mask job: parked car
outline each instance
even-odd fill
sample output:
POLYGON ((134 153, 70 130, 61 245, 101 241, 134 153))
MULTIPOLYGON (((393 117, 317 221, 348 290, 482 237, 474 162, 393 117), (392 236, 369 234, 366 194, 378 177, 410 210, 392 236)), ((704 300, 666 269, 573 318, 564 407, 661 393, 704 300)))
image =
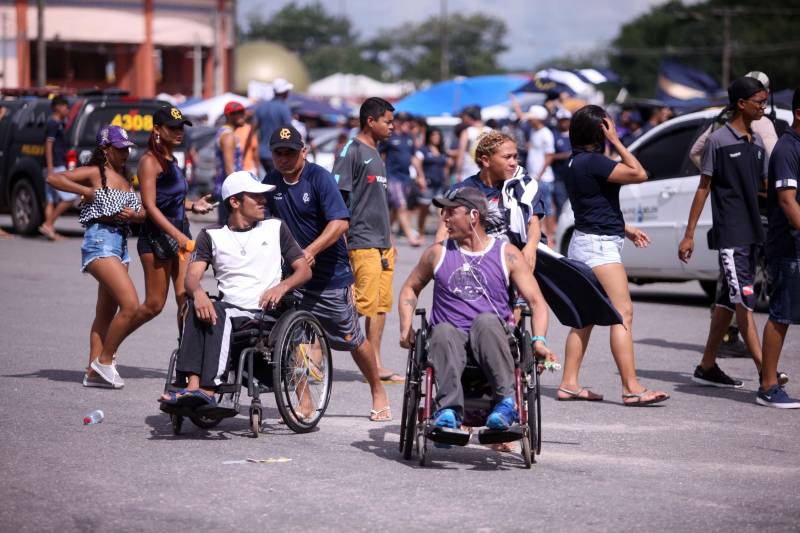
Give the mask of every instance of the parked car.
MULTIPOLYGON (((0 211, 10 211, 15 229, 19 233, 34 233, 43 220, 45 201, 45 125, 51 113, 50 100, 44 97, 19 96, 0 100, 3 115, 0 121, 0 211)), ((135 183, 138 160, 145 151, 152 126, 152 115, 159 106, 168 104, 160 100, 130 97, 118 91, 92 91, 68 98, 70 109, 64 133, 68 149, 66 156, 68 169, 88 161, 96 144, 96 133, 105 123, 121 126, 137 146, 131 148, 127 168, 135 183)), ((173 152, 180 167, 185 163, 184 148, 173 152)))
MULTIPOLYGON (((678 259, 677 249, 684 234, 692 201, 700 179, 699 170, 689 159, 689 152, 695 141, 719 113, 720 109, 709 109, 680 116, 654 128, 630 145, 629 149, 639 160, 648 174, 648 180, 640 184, 623 185, 620 194, 620 207, 627 222, 640 228, 648 234, 652 242, 647 248, 640 249, 628 244, 623 249, 623 259, 630 281, 637 284, 668 281, 677 282, 697 280, 710 298, 714 298, 719 271, 717 252, 708 248, 706 235, 712 224, 711 206, 706 205, 699 219, 695 235, 695 251, 687 265, 678 259)), ((574 215, 568 201, 558 221, 556 240, 561 252, 566 255, 574 227, 574 215)), ((765 309, 769 300, 762 252, 754 289, 758 297, 758 309, 765 309)), ((776 131, 780 135, 792 121, 791 111, 777 109, 776 131)))

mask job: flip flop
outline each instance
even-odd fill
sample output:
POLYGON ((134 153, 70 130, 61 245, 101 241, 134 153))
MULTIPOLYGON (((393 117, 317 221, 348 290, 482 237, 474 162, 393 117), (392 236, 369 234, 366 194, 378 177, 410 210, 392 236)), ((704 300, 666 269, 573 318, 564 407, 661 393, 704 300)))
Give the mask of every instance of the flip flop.
POLYGON ((49 240, 54 241, 58 239, 57 234, 54 229, 50 229, 45 227, 44 225, 40 225, 37 229, 39 233, 46 237, 49 240))
POLYGON ((369 420, 373 422, 387 422, 392 420, 391 411, 390 405, 386 407, 379 410, 370 410, 369 420), (388 416, 384 418, 379 416, 384 413, 388 413, 388 416))
POLYGON ((178 397, 172 405, 188 408, 194 408, 207 405, 212 407, 217 405, 216 401, 213 397, 208 395, 201 390, 197 389, 196 390, 188 391, 178 397))
POLYGON ((395 372, 389 374, 384 376, 379 376, 380 381, 385 384, 401 384, 405 382, 404 377, 399 374, 395 372))
POLYGON ((170 390, 165 393, 169 398, 159 397, 158 401, 163 404, 168 404, 175 405, 179 398, 188 392, 184 389, 176 390, 170 390))
POLYGON ((647 406, 662 402, 670 398, 669 394, 662 392, 654 392, 655 396, 649 400, 641 400, 649 391, 648 389, 644 389, 641 393, 630 393, 622 395, 623 402, 624 406, 639 407, 647 406), (624 400, 637 397, 637 401, 627 402, 624 400))
POLYGON ((562 392, 568 395, 568 397, 562 397, 556 396, 558 401, 587 401, 591 402, 598 401, 603 401, 603 396, 590 391, 584 387, 577 391, 573 391, 559 387, 558 391, 562 392), (580 396, 583 391, 587 392, 587 396, 580 396))

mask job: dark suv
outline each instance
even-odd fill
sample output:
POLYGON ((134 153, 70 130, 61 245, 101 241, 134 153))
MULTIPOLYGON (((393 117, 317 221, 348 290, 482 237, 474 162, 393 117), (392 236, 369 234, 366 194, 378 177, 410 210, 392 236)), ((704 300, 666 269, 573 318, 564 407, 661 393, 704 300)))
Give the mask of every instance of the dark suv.
MULTIPOLYGON (((46 123, 51 114, 50 99, 43 97, 19 96, 0 100, 0 188, 0 211, 11 212, 15 230, 19 233, 34 233, 42 222, 45 202, 45 178, 46 164, 44 154, 46 123)), ((131 97, 119 92, 91 92, 68 98, 70 109, 64 132, 68 151, 66 156, 68 169, 87 162, 96 144, 96 133, 105 123, 123 127, 137 146, 132 148, 128 161, 128 170, 134 181, 138 160, 145 151, 152 126, 152 114, 160 106, 169 104, 158 100, 131 97)), ((175 157, 180 166, 184 165, 185 154, 183 149, 175 150, 175 157)))

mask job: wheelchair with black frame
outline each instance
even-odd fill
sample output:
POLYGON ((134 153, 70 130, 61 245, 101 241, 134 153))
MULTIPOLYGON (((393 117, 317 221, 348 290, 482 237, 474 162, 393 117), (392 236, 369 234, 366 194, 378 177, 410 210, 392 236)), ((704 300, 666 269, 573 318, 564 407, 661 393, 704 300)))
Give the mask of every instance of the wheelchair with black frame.
MULTIPOLYGON (((433 369, 428 360, 430 328, 427 321, 425 309, 417 309, 415 314, 420 316, 420 327, 415 332, 414 342, 408 353, 399 446, 404 458, 410 460, 416 450, 420 466, 425 466, 429 459, 428 440, 444 445, 467 446, 472 433, 459 428, 454 429, 438 427, 433 424, 435 385, 433 369)), ((521 440, 521 452, 526 468, 531 468, 541 451, 541 428, 540 375, 544 369, 543 363, 535 359, 530 334, 526 326, 526 318, 530 317, 530 311, 523 311, 519 324, 508 336, 515 371, 515 401, 519 415, 519 423, 512 424, 507 430, 495 430, 484 428, 478 432, 478 441, 482 444, 497 444, 521 440)), ((491 409, 492 393, 482 370, 468 353, 467 365, 461 379, 464 395, 464 426, 480 427, 491 409)))
MULTIPOLYGON (((273 392, 282 421, 295 433, 305 433, 314 430, 328 407, 332 384, 332 362, 330 346, 319 322, 311 313, 296 308, 291 298, 285 300, 274 310, 258 312, 254 317, 232 317, 232 331, 230 337, 230 354, 225 374, 227 382, 217 386, 215 390, 216 405, 191 408, 161 403, 161 410, 169 414, 174 435, 180 434, 184 419, 188 418, 197 427, 208 429, 215 427, 224 419, 236 416, 240 413, 242 387, 251 399, 249 410, 250 428, 254 437, 258 437, 264 413, 261 401, 261 393, 273 392)), ((180 392, 187 384, 187 377, 176 370, 179 348, 175 348, 170 358, 164 392, 180 392)))

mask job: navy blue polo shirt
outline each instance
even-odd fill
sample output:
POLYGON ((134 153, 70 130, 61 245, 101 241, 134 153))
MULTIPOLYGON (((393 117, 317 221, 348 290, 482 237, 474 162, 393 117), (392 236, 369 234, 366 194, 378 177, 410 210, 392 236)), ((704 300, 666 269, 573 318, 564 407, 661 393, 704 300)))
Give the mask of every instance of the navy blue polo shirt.
POLYGON ((710 134, 705 144, 701 166, 701 173, 711 177, 711 195, 712 215, 711 248, 719 249, 756 244, 764 241, 764 232, 758 205, 758 192, 767 174, 767 161, 766 150, 760 137, 755 133, 750 134, 752 140, 748 140, 747 135, 738 131, 728 123, 710 134))
POLYGON ((385 162, 389 178, 391 179, 408 181, 410 178, 410 170, 411 160, 415 152, 414 142, 413 138, 410 134, 400 133, 395 133, 378 147, 381 154, 385 154, 385 162))
POLYGON ((778 190, 794 189, 796 199, 800 204, 800 189, 797 184, 800 180, 800 136, 791 128, 787 128, 775 146, 769 160, 769 177, 767 206, 769 218, 766 249, 768 258, 785 258, 800 259, 800 230, 792 226, 778 202, 778 190))
POLYGON ((624 237, 624 220, 620 207, 619 198, 620 184, 609 182, 608 178, 618 163, 606 157, 603 153, 574 150, 572 156, 567 163, 567 170, 564 175, 566 186, 575 218, 575 228, 584 233, 598 235, 611 235, 624 237))
MULTIPOLYGON (((332 220, 349 219, 350 215, 333 177, 325 168, 307 161, 298 181, 290 185, 284 181, 279 171, 275 170, 268 174, 263 183, 276 186, 275 190, 267 194, 269 212, 284 221, 298 244, 304 249, 320 236, 327 224, 332 220)), ((312 270, 312 278, 304 287, 316 291, 347 287, 354 282, 344 237, 340 237, 337 242, 317 255, 312 270)))

